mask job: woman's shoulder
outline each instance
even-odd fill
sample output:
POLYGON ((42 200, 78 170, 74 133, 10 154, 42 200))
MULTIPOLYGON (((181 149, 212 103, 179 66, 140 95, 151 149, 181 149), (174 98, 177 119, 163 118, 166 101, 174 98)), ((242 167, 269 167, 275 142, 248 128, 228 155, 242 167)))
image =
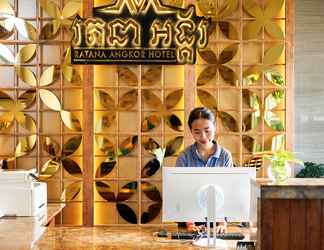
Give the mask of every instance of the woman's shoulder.
POLYGON ((230 155, 231 155, 231 152, 226 148, 222 146, 220 146, 221 154, 230 155))
POLYGON ((194 144, 192 144, 188 146, 179 153, 179 156, 183 155, 184 156, 188 155, 192 155, 193 150, 194 152, 194 146, 195 148, 194 144))

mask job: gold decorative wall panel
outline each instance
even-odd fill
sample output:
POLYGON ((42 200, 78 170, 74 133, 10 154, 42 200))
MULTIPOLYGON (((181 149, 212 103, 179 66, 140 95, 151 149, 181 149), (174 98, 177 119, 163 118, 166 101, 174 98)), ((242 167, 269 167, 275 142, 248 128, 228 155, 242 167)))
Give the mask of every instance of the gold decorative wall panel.
POLYGON ((81 1, 11 1, 1 0, 0 5, 0 68, 2 73, 0 77, 0 136, 3 146, 0 150, 0 159, 5 160, 10 169, 27 169, 36 168, 42 180, 48 183, 48 202, 65 202, 66 206, 60 219, 64 224, 82 225, 82 203, 83 199, 82 190, 82 160, 83 156, 82 143, 82 128, 83 114, 82 93, 83 89, 81 77, 83 68, 77 68, 71 65, 69 52, 70 38, 68 29, 71 23, 70 18, 80 11, 82 6, 81 1))
POLYGON ((163 0, 162 3, 184 8, 193 2, 196 6, 197 15, 211 17, 212 22, 209 28, 209 42, 206 48, 197 51, 197 61, 195 65, 94 65, 78 66, 71 64, 70 45, 71 35, 69 27, 76 14, 86 17, 91 15, 93 7, 106 5, 112 2, 107 0, 84 1, 78 0, 28 0, 0 0, 0 143, 0 159, 5 160, 11 169, 25 169, 36 168, 42 179, 48 183, 48 197, 50 202, 63 202, 67 204, 60 219, 61 223, 74 225, 141 224, 161 224, 162 185, 161 166, 174 166, 178 154, 190 141, 191 136, 186 127, 187 113, 192 107, 203 105, 213 110, 217 117, 217 141, 231 151, 237 166, 259 166, 258 176, 264 176, 260 152, 288 147, 290 138, 289 121, 291 106, 289 99, 291 88, 291 35, 287 34, 288 20, 288 0, 212 0, 182 1, 163 0), (93 150, 84 150, 90 143, 93 150))

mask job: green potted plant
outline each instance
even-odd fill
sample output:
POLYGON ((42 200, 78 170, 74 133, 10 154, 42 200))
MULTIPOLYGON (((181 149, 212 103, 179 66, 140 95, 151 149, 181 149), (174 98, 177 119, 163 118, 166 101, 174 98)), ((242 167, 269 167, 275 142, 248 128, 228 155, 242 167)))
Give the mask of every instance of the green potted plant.
POLYGON ((266 153, 264 156, 265 159, 269 160, 271 164, 268 168, 267 172, 268 176, 273 182, 278 184, 283 183, 291 176, 291 167, 289 166, 289 162, 293 162, 295 163, 302 164, 303 166, 303 162, 295 158, 295 154, 289 151, 280 150, 275 152, 266 153))

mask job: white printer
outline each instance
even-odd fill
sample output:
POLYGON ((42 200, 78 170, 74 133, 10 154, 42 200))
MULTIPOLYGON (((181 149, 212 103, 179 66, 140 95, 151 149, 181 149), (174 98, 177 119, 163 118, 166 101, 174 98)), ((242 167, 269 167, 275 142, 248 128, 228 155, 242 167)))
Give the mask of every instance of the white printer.
POLYGON ((47 187, 46 183, 36 181, 32 176, 35 176, 35 170, 10 170, 6 171, 0 171, 0 214, 10 216, 35 216, 47 208, 47 187))

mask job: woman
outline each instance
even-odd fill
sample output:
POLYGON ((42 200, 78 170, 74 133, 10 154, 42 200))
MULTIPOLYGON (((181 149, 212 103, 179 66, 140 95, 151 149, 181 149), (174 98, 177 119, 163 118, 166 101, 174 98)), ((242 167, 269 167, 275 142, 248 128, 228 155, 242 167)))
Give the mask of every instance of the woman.
POLYGON ((214 140, 216 128, 216 124, 215 117, 212 111, 204 107, 199 107, 192 110, 189 116, 188 125, 192 134, 195 143, 186 148, 178 157, 176 163, 177 168, 178 167, 233 167, 233 162, 232 157, 230 152, 222 147, 214 140))
MULTIPOLYGON (((189 116, 188 120, 188 124, 195 143, 186 148, 178 157, 176 163, 176 167, 233 167, 233 162, 232 157, 230 152, 221 146, 214 140, 215 136, 216 126, 216 121, 213 112, 208 109, 204 107, 199 107, 192 110, 189 116)), ((187 222, 187 229, 190 231, 195 231, 203 229, 197 226, 191 222, 187 222)), ((219 223, 217 227, 217 232, 221 233, 226 232, 226 222, 222 223, 219 223)))

